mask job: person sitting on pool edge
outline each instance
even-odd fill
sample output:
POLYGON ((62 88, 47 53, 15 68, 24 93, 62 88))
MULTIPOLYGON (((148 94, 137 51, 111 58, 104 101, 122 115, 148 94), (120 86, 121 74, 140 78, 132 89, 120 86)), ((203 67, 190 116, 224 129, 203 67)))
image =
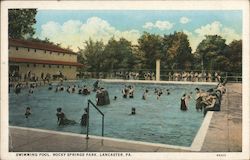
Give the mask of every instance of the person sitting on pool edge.
POLYGON ((77 123, 73 120, 70 120, 66 118, 65 114, 62 112, 62 108, 58 107, 60 108, 57 108, 57 114, 56 115, 58 120, 57 121, 58 126, 65 125, 75 124, 77 123))
POLYGON ((195 88, 196 94, 196 99, 195 97, 196 103, 196 110, 198 111, 202 111, 203 110, 205 106, 204 103, 201 102, 204 101, 210 94, 210 93, 205 91, 198 88, 195 88))

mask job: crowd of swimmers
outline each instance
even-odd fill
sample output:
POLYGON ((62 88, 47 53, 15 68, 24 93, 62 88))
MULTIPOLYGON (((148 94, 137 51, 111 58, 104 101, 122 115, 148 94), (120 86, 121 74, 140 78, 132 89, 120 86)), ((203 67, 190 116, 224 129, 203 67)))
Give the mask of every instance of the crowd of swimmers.
MULTIPOLYGON (((196 93, 195 102, 196 100, 196 108, 197 112, 201 112, 203 111, 204 116, 206 115, 207 111, 220 111, 220 107, 223 94, 227 93, 226 92, 226 88, 225 86, 226 82, 222 82, 224 83, 220 83, 214 88, 212 88, 206 91, 198 88, 195 89, 196 93)), ((183 111, 187 111, 188 109, 188 103, 191 98, 193 98, 189 95, 192 94, 193 93, 188 94, 183 94, 181 101, 180 109, 183 111)))
MULTIPOLYGON (((226 92, 225 86, 226 82, 224 81, 223 83, 219 83, 215 88, 212 88, 206 91, 199 88, 195 88, 196 95, 193 99, 192 92, 187 93, 183 94, 180 100, 180 111, 189 111, 189 102, 192 98, 196 103, 195 107, 198 113, 203 111, 204 117, 208 111, 220 111, 220 107, 222 95, 226 92)), ((93 87, 88 87, 85 85, 81 87, 78 85, 70 85, 64 86, 62 82, 55 86, 53 86, 50 82, 48 86, 48 90, 53 90, 56 92, 60 92, 65 91, 69 93, 76 93, 84 95, 88 95, 92 92, 96 92, 96 101, 99 106, 105 105, 110 103, 109 98, 108 91, 104 88, 99 85, 100 80, 96 80, 93 85, 93 87)), ((73 120, 68 120, 61 107, 59 107, 56 114, 57 118, 57 123, 60 127, 62 125, 67 125, 76 124, 77 122, 73 120)), ((123 98, 134 98, 135 86, 129 85, 125 85, 121 92, 123 98)), ((163 94, 170 95, 170 90, 162 88, 155 88, 151 91, 156 95, 156 98, 158 101, 163 94)), ((87 117, 88 111, 86 107, 82 116, 81 115, 80 124, 85 127, 87 123, 87 117)), ((30 83, 28 94, 34 94, 34 89, 37 87, 37 83, 30 83)), ((14 88, 16 95, 20 93, 22 88, 22 84, 18 82, 14 88)), ((145 89, 142 94, 142 100, 147 100, 149 92, 149 89, 145 89)), ((25 113, 25 117, 28 118, 31 114, 31 108, 27 106, 25 113)), ((136 115, 136 108, 132 106, 130 115, 136 115)), ((117 100, 118 96, 114 96, 113 100, 117 100)))

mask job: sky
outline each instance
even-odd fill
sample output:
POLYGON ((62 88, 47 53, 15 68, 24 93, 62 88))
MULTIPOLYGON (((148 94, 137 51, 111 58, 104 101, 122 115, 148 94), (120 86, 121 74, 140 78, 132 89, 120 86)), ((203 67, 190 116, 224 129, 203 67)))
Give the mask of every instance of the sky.
POLYGON ((140 10, 38 10, 36 17, 37 22, 35 26, 36 30, 35 37, 42 39, 49 38, 51 42, 61 43, 62 47, 69 47, 76 51, 80 48, 84 48, 84 42, 90 38, 94 40, 101 40, 106 44, 111 37, 119 38, 123 37, 135 44, 137 44, 137 39, 142 35, 144 31, 147 32, 161 35, 174 33, 176 31, 182 31, 187 34, 193 52, 195 51, 197 46, 205 37, 205 35, 219 35, 226 39, 226 43, 228 44, 233 40, 238 40, 242 38, 242 12, 237 10, 222 10, 218 11, 214 10, 140 10))

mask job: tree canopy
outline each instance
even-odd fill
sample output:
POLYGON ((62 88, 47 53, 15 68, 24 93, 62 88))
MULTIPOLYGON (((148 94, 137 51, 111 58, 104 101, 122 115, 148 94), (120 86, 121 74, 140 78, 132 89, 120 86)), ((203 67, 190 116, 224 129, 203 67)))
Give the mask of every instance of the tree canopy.
POLYGON ((209 70, 219 70, 224 68, 222 67, 221 69, 221 65, 227 66, 228 59, 225 56, 225 50, 227 46, 225 42, 227 41, 220 36, 216 35, 207 35, 204 40, 201 41, 196 50, 197 57, 198 57, 203 65, 204 69, 209 70))
POLYGON ((23 39, 32 37, 35 33, 34 25, 36 22, 35 15, 36 17, 37 11, 36 9, 9 9, 8 16, 9 21, 8 28, 9 37, 14 38, 23 39))
POLYGON ((163 56, 163 52, 162 47, 163 49, 162 37, 158 35, 152 34, 150 34, 146 32, 144 32, 144 33, 138 40, 138 47, 142 54, 145 59, 145 67, 148 68, 154 68, 155 66, 155 60, 162 57, 163 56))
POLYGON ((172 34, 162 36, 145 32, 138 40, 138 45, 132 45, 131 42, 123 38, 116 40, 113 36, 105 46, 100 40, 95 42, 90 39, 89 41, 85 42, 85 48, 80 50, 79 55, 83 55, 82 58, 81 63, 86 63, 88 67, 86 70, 91 71, 104 71, 104 72, 117 70, 150 69, 155 70, 155 62, 159 57, 161 60, 161 68, 167 70, 214 70, 232 72, 241 72, 242 64, 242 40, 233 41, 228 45, 226 44, 226 40, 217 35, 207 35, 199 44, 195 52, 193 54, 187 35, 182 32, 175 32, 172 34))
POLYGON ((175 32, 174 34, 166 35, 164 35, 163 42, 164 54, 164 58, 165 66, 169 69, 177 68, 180 69, 185 69, 187 70, 191 68, 191 66, 193 59, 192 50, 189 43, 188 37, 185 33, 181 32, 175 32))

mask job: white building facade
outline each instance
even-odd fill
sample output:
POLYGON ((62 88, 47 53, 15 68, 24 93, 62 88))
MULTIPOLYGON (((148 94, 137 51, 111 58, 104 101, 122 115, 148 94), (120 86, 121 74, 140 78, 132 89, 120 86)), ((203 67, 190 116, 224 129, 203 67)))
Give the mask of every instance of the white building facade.
POLYGON ((77 62, 77 53, 64 49, 58 46, 46 43, 30 41, 25 40, 13 39, 9 39, 9 75, 18 74, 21 80, 24 80, 31 76, 38 80, 44 79, 46 75, 50 75, 51 79, 55 79, 58 75, 62 75, 66 79, 76 79, 77 73, 77 67, 82 67, 83 65, 77 62))

